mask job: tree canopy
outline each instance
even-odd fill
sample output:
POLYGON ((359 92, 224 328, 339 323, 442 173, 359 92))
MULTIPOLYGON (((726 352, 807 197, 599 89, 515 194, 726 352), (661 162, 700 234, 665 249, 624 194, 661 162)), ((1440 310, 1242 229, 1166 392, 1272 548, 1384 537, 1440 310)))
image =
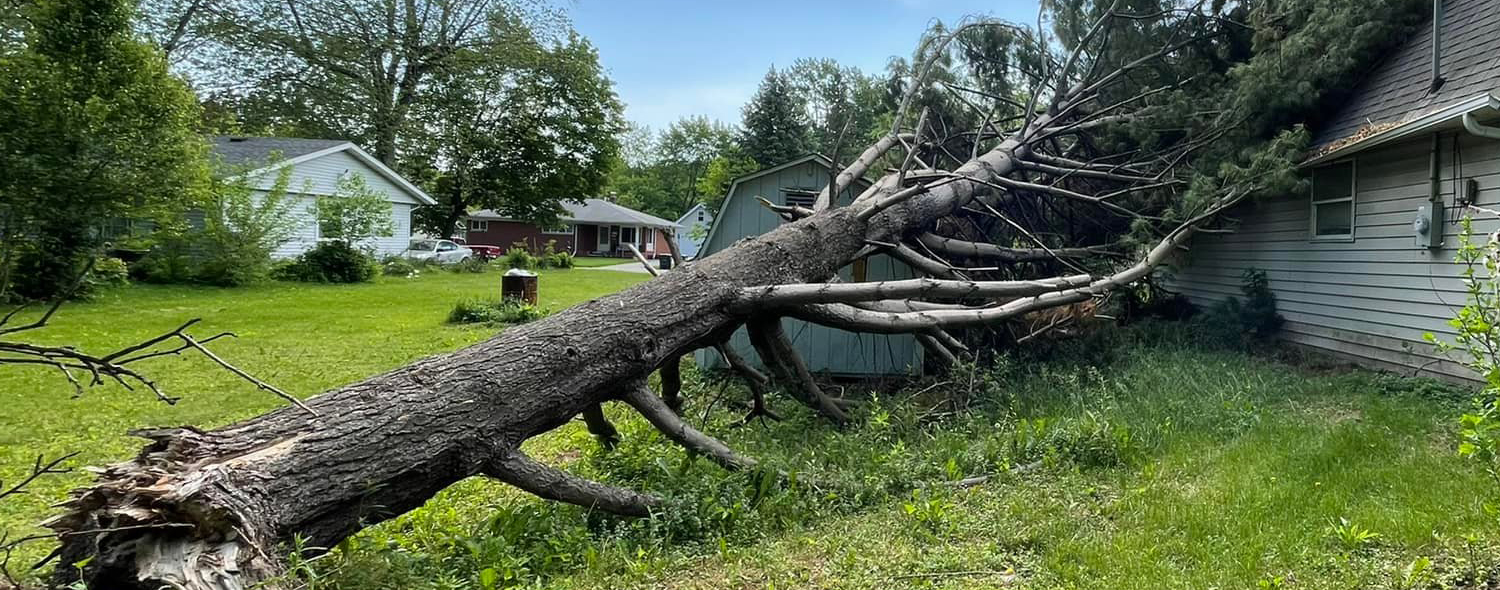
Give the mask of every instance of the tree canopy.
POLYGON ((163 57, 149 45, 136 39, 132 29, 133 3, 128 0, 33 0, 19 6, 26 26, 0 56, 0 160, 0 215, 4 225, 4 273, 15 272, 0 279, 0 295, 14 277, 19 295, 43 299, 61 294, 80 271, 86 255, 103 243, 105 222, 118 218, 161 218, 181 213, 199 198, 209 178, 204 159, 206 145, 196 131, 198 111, 194 95, 184 83, 169 74, 163 57))

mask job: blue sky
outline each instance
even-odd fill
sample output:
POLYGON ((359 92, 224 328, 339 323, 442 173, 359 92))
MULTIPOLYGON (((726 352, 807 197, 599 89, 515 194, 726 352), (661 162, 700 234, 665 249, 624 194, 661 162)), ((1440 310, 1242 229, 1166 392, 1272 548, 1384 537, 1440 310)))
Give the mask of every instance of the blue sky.
POLYGON ((761 0, 754 2, 715 0, 574 0, 566 4, 576 29, 595 44, 625 106, 627 119, 659 129, 682 116, 702 114, 737 125, 742 107, 770 66, 787 66, 800 57, 830 57, 869 72, 882 70, 891 55, 910 56, 922 31, 936 18, 950 24, 967 15, 987 15, 1025 23, 1036 20, 1036 0, 761 0))

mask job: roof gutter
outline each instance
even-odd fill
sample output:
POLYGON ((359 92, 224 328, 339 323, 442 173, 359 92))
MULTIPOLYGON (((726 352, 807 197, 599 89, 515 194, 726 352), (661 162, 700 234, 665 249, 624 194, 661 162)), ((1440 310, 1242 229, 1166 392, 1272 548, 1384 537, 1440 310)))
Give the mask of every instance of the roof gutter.
POLYGON ((1448 106, 1357 142, 1343 146, 1324 154, 1303 161, 1299 166, 1305 168, 1342 159, 1376 147, 1429 132, 1438 127, 1461 119, 1472 118, 1472 113, 1485 109, 1500 111, 1500 99, 1489 93, 1483 93, 1479 95, 1448 106))
POLYGON ((1462 120, 1465 130, 1474 135, 1480 137, 1500 140, 1500 127, 1491 127, 1480 124, 1472 112, 1467 112, 1463 114, 1462 120))

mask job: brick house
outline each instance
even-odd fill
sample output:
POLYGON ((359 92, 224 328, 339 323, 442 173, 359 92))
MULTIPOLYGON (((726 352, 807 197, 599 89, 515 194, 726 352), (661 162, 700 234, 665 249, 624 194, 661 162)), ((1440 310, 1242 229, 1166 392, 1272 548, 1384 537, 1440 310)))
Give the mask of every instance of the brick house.
POLYGON ((507 247, 517 243, 525 243, 533 252, 542 249, 548 241, 555 241, 555 248, 577 255, 594 256, 631 256, 625 244, 634 243, 641 252, 649 257, 669 252, 665 237, 678 229, 676 223, 634 210, 606 200, 590 198, 581 203, 566 201, 561 205, 566 209, 560 220, 563 227, 548 229, 531 223, 511 219, 491 210, 474 211, 464 219, 466 243, 507 247))

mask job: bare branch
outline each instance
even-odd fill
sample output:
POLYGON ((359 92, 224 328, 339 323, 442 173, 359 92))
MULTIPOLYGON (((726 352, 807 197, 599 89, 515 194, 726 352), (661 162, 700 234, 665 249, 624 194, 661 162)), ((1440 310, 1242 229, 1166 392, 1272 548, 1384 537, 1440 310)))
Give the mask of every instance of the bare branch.
POLYGON ((755 318, 745 325, 751 341, 761 359, 783 383, 797 387, 801 394, 799 400, 836 422, 844 423, 849 421, 849 417, 835 400, 824 394, 782 328, 780 317, 755 318))
POLYGON ((1009 248, 991 244, 959 240, 924 232, 916 238, 922 245, 935 251, 954 256, 997 260, 1008 263, 1031 262, 1061 258, 1080 258, 1109 253, 1104 247, 1046 248, 1009 248))
POLYGON ((646 270, 650 274, 654 277, 660 276, 660 273, 650 262, 637 248, 634 244, 627 243, 626 246, 631 252, 634 257, 646 270))
POLYGON ((925 278, 876 282, 770 285, 743 289, 737 308, 750 309, 818 303, 833 303, 923 297, 967 298, 972 297, 1023 297, 1087 285, 1091 279, 1087 274, 1039 280, 1007 281, 957 281, 925 278))
POLYGON ((664 435, 692 451, 702 454, 726 469, 736 471, 754 468, 758 464, 755 460, 736 454, 724 443, 697 430, 684 422, 658 397, 650 392, 643 382, 627 391, 625 401, 633 407, 664 435))
POLYGON ((852 184, 854 180, 860 178, 887 152, 894 146, 914 136, 907 134, 888 134, 869 147, 847 167, 837 175, 831 183, 820 192, 813 206, 812 211, 820 211, 832 208, 836 205, 836 196, 840 194, 852 184))
POLYGON ((503 459, 490 462, 486 471, 489 475, 540 497, 569 503, 589 508, 597 508, 617 514, 632 516, 649 516, 652 509, 660 504, 660 500, 654 496, 581 478, 535 461, 519 451, 513 451, 503 459))

